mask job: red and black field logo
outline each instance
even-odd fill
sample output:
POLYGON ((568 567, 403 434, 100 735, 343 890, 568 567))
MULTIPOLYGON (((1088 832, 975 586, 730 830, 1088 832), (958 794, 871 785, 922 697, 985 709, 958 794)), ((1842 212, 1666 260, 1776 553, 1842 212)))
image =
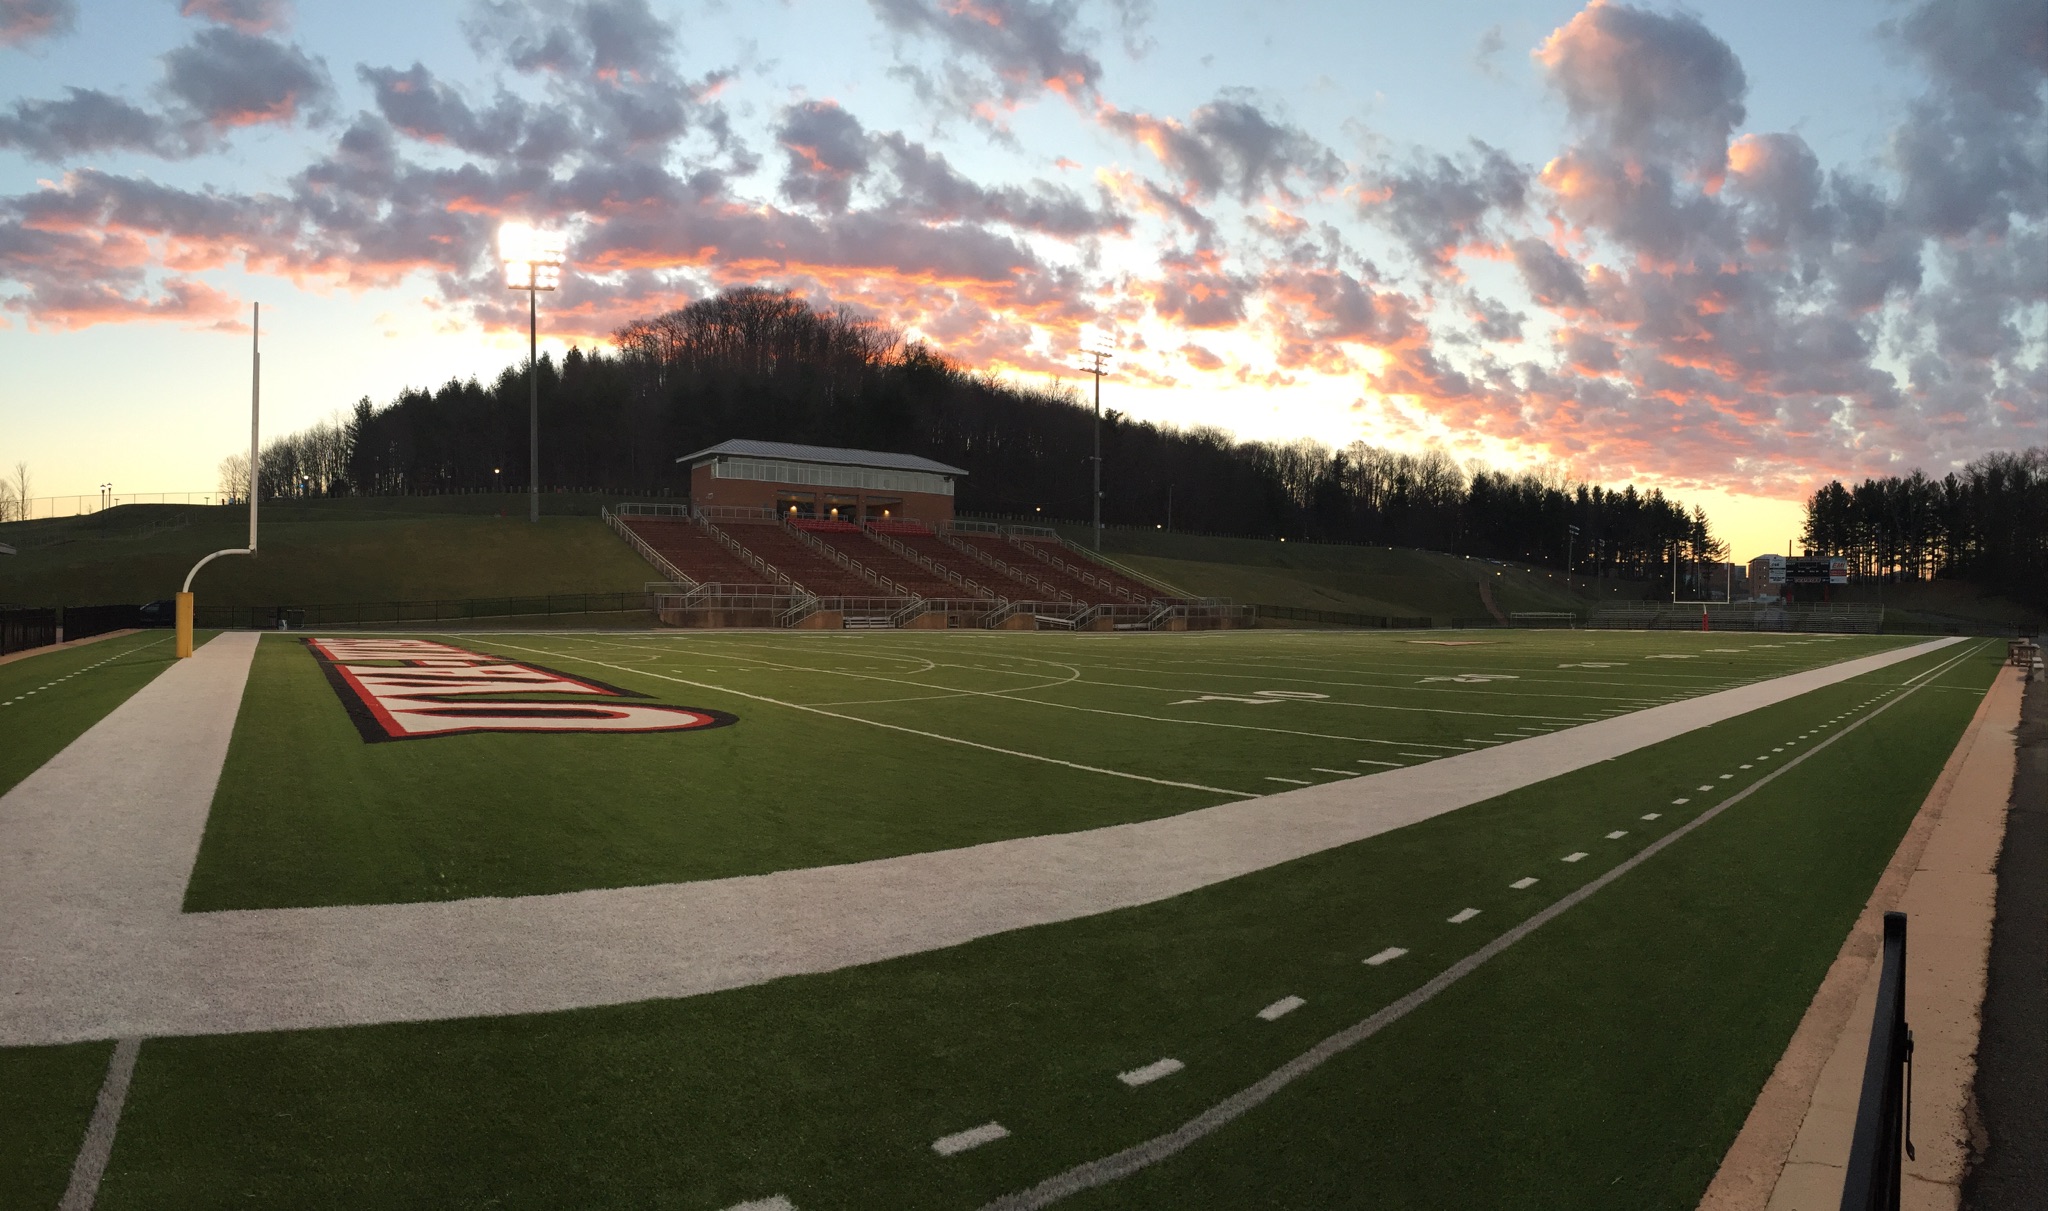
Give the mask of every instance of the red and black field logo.
POLYGON ((621 688, 432 641, 371 638, 309 638, 305 640, 367 743, 483 732, 555 732, 639 733, 693 730, 731 725, 737 717, 717 710, 615 701, 646 696, 621 688), (574 695, 599 701, 509 697, 513 695, 574 695))

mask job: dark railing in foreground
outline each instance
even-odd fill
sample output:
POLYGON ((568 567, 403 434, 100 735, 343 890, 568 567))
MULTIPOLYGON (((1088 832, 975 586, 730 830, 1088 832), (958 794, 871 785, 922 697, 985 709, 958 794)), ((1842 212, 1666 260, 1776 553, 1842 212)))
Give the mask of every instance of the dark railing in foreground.
POLYGON ((45 608, 0 608, 0 655, 48 645, 56 641, 57 610, 45 608))
POLYGON ((69 606, 57 608, 0 607, 0 655, 71 640, 87 638, 116 630, 143 626, 140 605, 69 606))
POLYGON ((1886 912, 1883 922, 1882 965, 1876 1008, 1841 1204, 1842 1211, 1899 1211, 1902 1180, 1902 1158, 1915 1156, 1910 1139, 1910 1107, 1913 1036, 1905 1016, 1905 970, 1907 919, 1904 913, 1886 912))
POLYGON ((608 593, 580 593, 519 597, 306 605, 209 606, 202 603, 195 609, 195 625, 202 629, 301 629, 309 627, 358 627, 445 623, 523 617, 542 617, 641 612, 650 609, 648 595, 642 591, 608 593))
POLYGON ((113 604, 93 606, 65 606, 60 615, 64 639, 68 641, 86 638, 125 628, 138 628, 145 625, 142 615, 142 606, 138 604, 113 604))

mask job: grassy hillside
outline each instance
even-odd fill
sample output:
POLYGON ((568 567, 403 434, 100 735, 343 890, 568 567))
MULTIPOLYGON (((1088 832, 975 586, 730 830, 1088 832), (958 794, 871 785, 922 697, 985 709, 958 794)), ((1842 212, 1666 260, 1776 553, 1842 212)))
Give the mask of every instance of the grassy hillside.
MULTIPOLYGON (((635 590, 657 574, 603 526, 596 513, 608 496, 546 496, 541 524, 528 524, 522 495, 340 499, 265 506, 259 558, 226 558, 207 566, 195 586, 202 603, 214 605, 328 604, 635 590)), ((1560 572, 1426 551, 1198 536, 1116 529, 1105 535, 1105 555, 1190 595, 1226 597, 1238 602, 1400 617, 1481 619, 1489 616, 1478 589, 1485 582, 1502 611, 1586 610, 1593 601, 1639 598, 1650 586, 1629 582, 1568 586, 1560 572)), ((137 602, 170 597, 194 562, 211 551, 242 545, 247 515, 238 509, 194 506, 125 506, 96 515, 0 525, 0 538, 21 553, 0 559, 0 601, 37 605, 137 602)), ((1069 527, 1068 537, 1085 542, 1086 527, 1069 527)))
POLYGON ((1883 605, 1885 612, 1885 626, 1888 631, 1967 632, 2006 628, 2036 633, 2048 628, 2048 619, 2040 611, 1965 582, 1940 580, 1908 584, 1853 584, 1835 590, 1834 600, 1883 605))
MULTIPOLYGON (((1595 601, 1639 598, 1650 586, 1633 582, 1578 582, 1570 588, 1559 571, 1410 549, 1332 545, 1176 534, 1160 531, 1106 530, 1102 549, 1109 558, 1193 595, 1227 597, 1240 602, 1380 615, 1478 619, 1488 616, 1478 586, 1489 583, 1496 603, 1502 611, 1585 611, 1595 601)), ((1086 544, 1087 527, 1061 527, 1069 539, 1086 544)))
MULTIPOLYGON (((258 558, 223 558, 207 566, 193 586, 202 602, 219 605, 318 604, 636 590, 658 575, 598 520, 598 497, 547 496, 539 525, 526 522, 524 497, 470 496, 326 500, 264 507, 258 558)), ((0 541, 17 547, 17 556, 0 556, 0 601, 36 605, 138 602, 171 597, 195 562, 210 552, 246 542, 246 513, 236 508, 130 505, 93 515, 0 525, 0 541)))

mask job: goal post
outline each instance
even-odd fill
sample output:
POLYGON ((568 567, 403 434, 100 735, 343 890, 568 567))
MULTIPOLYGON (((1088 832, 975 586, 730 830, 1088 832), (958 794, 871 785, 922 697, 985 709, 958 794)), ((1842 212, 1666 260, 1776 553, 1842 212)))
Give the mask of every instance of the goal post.
POLYGON ((192 567, 175 599, 175 656, 180 659, 192 657, 194 649, 194 598, 191 586, 200 569, 218 557, 232 555, 256 556, 258 543, 258 506, 260 477, 259 456, 260 376, 260 303, 252 305, 252 356, 250 444, 247 483, 249 524, 248 545, 244 548, 223 549, 206 555, 192 567))

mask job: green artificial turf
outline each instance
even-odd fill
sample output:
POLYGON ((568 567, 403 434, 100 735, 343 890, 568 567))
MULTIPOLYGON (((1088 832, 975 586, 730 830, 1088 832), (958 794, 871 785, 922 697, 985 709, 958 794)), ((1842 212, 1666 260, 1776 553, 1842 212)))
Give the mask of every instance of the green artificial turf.
POLYGON ((642 735, 477 734, 366 745, 301 640, 270 635, 261 643, 185 905, 192 911, 393 902, 543 893, 729 876, 863 860, 1152 818, 1297 786, 1452 754, 1530 727, 1552 728, 1893 646, 1898 640, 1755 641, 1601 632, 1500 632, 1474 647, 1444 647, 1381 634, 1255 633, 1207 636, 899 635, 467 636, 455 642, 649 693, 658 702, 731 712, 737 725, 704 731, 642 735), (1258 705, 1259 691, 1327 695, 1258 705), (1611 668, 1578 667, 1594 655, 1623 663, 1611 668), (1450 682, 1473 672, 1506 680, 1450 682))
MULTIPOLYGON (((146 1042, 100 1207, 723 1207, 783 1193, 798 1207, 969 1207, 1170 1128, 1400 995, 1721 799, 1692 792, 1705 781, 1737 790, 1883 704, 1882 692, 1960 652, 1953 648, 1429 821, 1149 906, 986 938, 957 948, 695 998, 527 1017, 146 1042), (951 1159, 933 1154, 931 1140, 996 1119, 1014 1134, 951 1159), (1188 1064, 1183 1073, 1134 1091, 1114 1075, 1168 1055, 1188 1064), (1289 994, 1308 1004, 1274 1023, 1255 1018, 1258 1008, 1289 994), (1360 960, 1388 945, 1410 953, 1380 968, 1360 960), (1445 918, 1468 906, 1482 915, 1460 926, 1445 918)), ((1976 705, 1976 694, 1920 691, 1512 948, 1463 983, 1172 1162, 1075 1202, 1073 1206, 1692 1207, 1872 885, 1976 705)), ((1983 648, 1942 682, 1982 689, 1999 654, 1983 648)))
POLYGON ((0 1208, 55 1208, 64 1192, 113 1049, 112 1043, 90 1043, 36 1048, 0 1048, 0 1208))
POLYGON ((174 662, 170 631, 148 631, 57 649, 0 665, 0 750, 0 794, 11 789, 174 662))

